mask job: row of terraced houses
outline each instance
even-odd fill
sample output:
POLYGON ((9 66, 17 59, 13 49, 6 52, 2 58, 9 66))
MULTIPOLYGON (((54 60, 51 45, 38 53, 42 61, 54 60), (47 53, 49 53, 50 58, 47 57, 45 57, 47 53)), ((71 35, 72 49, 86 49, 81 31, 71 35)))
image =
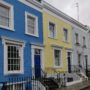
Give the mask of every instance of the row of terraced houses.
POLYGON ((58 88, 62 86, 66 86, 81 82, 85 80, 88 80, 88 71, 90 63, 90 29, 88 26, 84 25, 60 11, 48 3, 44 1, 40 0, 0 0, 0 90, 47 90, 47 86, 49 90, 52 90, 52 88, 58 88), (26 78, 20 78, 22 77, 28 77, 26 78), (30 78, 34 77, 34 79, 30 78), (26 84, 28 83, 29 85, 26 84), (38 86, 36 85, 39 84, 38 86))

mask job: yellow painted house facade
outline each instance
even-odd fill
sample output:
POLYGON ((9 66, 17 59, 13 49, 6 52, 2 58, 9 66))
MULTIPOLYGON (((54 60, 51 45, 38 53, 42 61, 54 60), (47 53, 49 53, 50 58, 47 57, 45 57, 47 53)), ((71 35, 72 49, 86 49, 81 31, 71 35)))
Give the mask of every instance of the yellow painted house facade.
MULTIPOLYGON (((60 72, 64 72, 69 71, 67 70, 71 68, 67 66, 69 66, 68 63, 70 64, 71 62, 71 60, 69 62, 68 59, 73 59, 72 58, 72 26, 63 20, 62 19, 61 17, 56 14, 55 14, 51 11, 45 8, 44 7, 43 14, 43 36, 45 48, 44 47, 44 52, 45 56, 44 63, 45 71, 50 74, 50 73, 54 73, 59 71, 60 72)), ((46 7, 48 7, 47 5, 46 7)))

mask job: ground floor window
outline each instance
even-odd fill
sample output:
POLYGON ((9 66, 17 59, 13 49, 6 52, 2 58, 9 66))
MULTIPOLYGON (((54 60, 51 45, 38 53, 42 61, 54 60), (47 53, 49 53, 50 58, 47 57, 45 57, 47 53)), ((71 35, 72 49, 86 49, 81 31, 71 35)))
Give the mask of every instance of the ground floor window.
POLYGON ((23 66, 24 62, 23 64, 23 60, 24 56, 23 58, 23 52, 24 50, 23 45, 24 43, 16 41, 8 40, 4 40, 4 73, 6 74, 10 74, 23 73, 23 66))
POLYGON ((21 46, 10 44, 8 44, 7 47, 7 60, 8 64, 7 62, 8 66, 8 71, 20 70, 20 66, 21 62, 20 64, 22 54, 21 56, 21 46))
POLYGON ((61 50, 60 49, 56 49, 55 47, 54 52, 54 64, 56 67, 61 66, 61 50))

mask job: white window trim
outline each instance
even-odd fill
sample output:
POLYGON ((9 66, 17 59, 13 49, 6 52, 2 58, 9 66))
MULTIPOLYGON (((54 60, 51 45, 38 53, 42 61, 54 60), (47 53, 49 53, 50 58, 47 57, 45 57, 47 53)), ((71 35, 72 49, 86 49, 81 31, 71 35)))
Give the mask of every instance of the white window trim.
POLYGON ((62 49, 57 47, 54 47, 53 50, 53 56, 54 68, 62 68, 63 64, 62 66, 62 49), (56 66, 55 64, 55 60, 54 51, 56 50, 60 50, 60 55, 61 53, 60 57, 61 55, 60 60, 60 66, 56 66))
POLYGON ((57 29, 56 31, 57 28, 56 23, 52 21, 49 21, 48 24, 48 37, 52 39, 57 39, 57 29), (54 38, 50 36, 50 35, 49 31, 50 33, 49 27, 49 23, 51 23, 55 24, 55 37, 54 38))
POLYGON ((2 42, 4 46, 4 75, 15 74, 24 74, 24 45, 25 47, 24 42, 14 41, 16 40, 10 40, 3 37, 2 40, 2 42), (6 49, 7 51, 7 47, 6 43, 10 43, 18 45, 21 45, 22 46, 21 49, 22 47, 21 52, 22 52, 21 56, 22 54, 21 59, 21 65, 20 69, 22 70, 16 71, 8 71, 7 68, 7 53, 6 49))
POLYGON ((4 28, 10 30, 10 31, 14 31, 14 8, 11 4, 4 2, 6 1, 0 0, 0 4, 1 4, 10 8, 10 14, 9 19, 10 17, 10 23, 9 21, 10 26, 9 27, 1 25, 0 24, 0 28, 4 28))
POLYGON ((38 17, 30 13, 26 12, 25 13, 25 34, 37 37, 39 37, 38 30, 38 17), (34 18, 35 18, 36 22, 35 28, 36 28, 35 32, 36 30, 35 34, 32 34, 28 33, 28 29, 27 25, 28 27, 27 21, 27 17, 28 15, 34 18))

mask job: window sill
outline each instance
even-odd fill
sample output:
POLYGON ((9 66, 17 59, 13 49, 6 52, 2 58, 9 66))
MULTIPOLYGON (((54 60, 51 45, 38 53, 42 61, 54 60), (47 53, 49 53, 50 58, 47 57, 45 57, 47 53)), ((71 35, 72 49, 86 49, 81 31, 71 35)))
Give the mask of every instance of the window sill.
POLYGON ((63 40, 64 43, 69 43, 69 41, 65 41, 63 40))
POLYGON ((48 38, 55 40, 57 40, 57 38, 49 37, 48 38))
POLYGON ((77 46, 81 46, 80 43, 76 42, 75 45, 77 46))
POLYGON ((1 30, 2 29, 6 29, 10 31, 15 31, 15 29, 13 28, 8 27, 0 25, 1 30))
POLYGON ((55 69, 59 69, 63 67, 61 66, 54 66, 55 69))
POLYGON ((8 71, 4 73, 6 74, 4 75, 15 75, 20 74, 24 74, 24 72, 22 71, 8 71))
POLYGON ((36 37, 39 37, 39 35, 29 34, 30 33, 25 33, 25 35, 36 37))

